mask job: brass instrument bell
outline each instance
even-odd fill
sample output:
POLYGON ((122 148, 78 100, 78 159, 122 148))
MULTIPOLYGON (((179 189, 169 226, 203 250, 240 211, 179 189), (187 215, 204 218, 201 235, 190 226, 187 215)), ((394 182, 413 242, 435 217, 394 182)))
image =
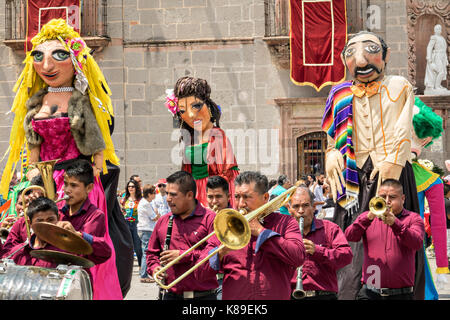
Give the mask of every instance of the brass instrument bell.
POLYGON ((377 196, 376 196, 372 198, 369 203, 369 209, 373 214, 379 218, 380 218, 384 215, 387 210, 387 206, 388 207, 384 198, 377 196))

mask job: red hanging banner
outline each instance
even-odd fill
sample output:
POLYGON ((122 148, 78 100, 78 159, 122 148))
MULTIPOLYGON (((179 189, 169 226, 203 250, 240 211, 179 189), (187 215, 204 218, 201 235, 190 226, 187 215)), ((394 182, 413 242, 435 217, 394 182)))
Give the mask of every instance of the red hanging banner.
POLYGON ((25 46, 25 50, 26 52, 32 49, 31 39, 40 31, 41 27, 51 20, 60 18, 65 19, 67 23, 73 27, 76 31, 80 33, 81 24, 80 7, 80 0, 27 0, 27 32, 25 46))
POLYGON ((290 27, 291 81, 298 85, 308 85, 312 86, 319 92, 324 86, 335 84, 345 80, 345 67, 340 56, 347 40, 346 4, 346 0, 290 0, 290 27))

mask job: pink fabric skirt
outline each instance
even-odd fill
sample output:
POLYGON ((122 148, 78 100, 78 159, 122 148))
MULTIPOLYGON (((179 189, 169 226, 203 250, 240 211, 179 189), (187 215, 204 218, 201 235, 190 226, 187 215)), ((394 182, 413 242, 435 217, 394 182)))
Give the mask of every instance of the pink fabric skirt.
MULTIPOLYGON (((104 191, 99 177, 95 177, 93 190, 89 194, 89 198, 92 204, 98 207, 101 211, 105 213, 105 228, 106 226, 105 240, 111 248, 111 257, 103 263, 94 266, 89 269, 92 275, 93 300, 122 300, 123 298, 117 272, 115 250, 109 234, 107 209, 104 191)), ((53 176, 56 183, 57 189, 56 191, 59 199, 64 196, 64 170, 55 170, 53 176)), ((62 201, 57 204, 60 210, 65 204, 65 201, 62 201)))

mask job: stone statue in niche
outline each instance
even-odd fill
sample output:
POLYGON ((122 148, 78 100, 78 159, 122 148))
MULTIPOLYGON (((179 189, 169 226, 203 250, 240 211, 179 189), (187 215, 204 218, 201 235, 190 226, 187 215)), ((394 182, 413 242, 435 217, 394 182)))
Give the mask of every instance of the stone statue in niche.
POLYGON ((450 91, 441 85, 442 81, 446 80, 447 74, 448 57, 447 56, 447 43, 445 38, 441 35, 442 31, 442 26, 438 24, 434 26, 434 35, 431 36, 427 48, 427 53, 426 58, 427 62, 424 82, 425 86, 424 95, 450 95, 450 91))

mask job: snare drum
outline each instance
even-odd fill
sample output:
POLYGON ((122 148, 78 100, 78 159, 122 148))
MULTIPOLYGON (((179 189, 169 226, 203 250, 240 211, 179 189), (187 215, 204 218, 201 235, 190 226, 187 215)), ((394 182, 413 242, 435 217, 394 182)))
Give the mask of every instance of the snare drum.
POLYGON ((85 270, 78 266, 59 265, 56 269, 52 269, 32 266, 21 266, 17 265, 11 260, 0 260, 0 300, 92 300, 92 289, 89 276, 85 270))

